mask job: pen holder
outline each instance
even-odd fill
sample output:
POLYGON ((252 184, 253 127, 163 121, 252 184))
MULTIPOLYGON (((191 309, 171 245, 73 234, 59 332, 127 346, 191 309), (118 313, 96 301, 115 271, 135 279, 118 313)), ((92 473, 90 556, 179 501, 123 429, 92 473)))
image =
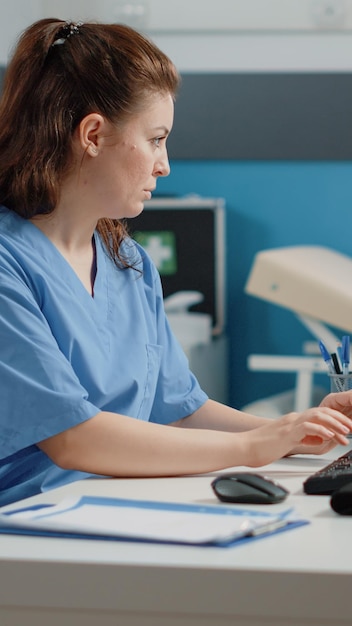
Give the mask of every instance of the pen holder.
POLYGON ((329 374, 330 382, 330 391, 334 393, 338 392, 347 391, 352 389, 352 372, 346 374, 329 374))

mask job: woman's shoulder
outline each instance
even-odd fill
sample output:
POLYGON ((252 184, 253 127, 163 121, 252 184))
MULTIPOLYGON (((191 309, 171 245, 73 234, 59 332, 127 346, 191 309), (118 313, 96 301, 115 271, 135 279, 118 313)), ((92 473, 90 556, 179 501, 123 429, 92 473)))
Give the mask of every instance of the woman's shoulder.
POLYGON ((22 235, 23 231, 31 228, 31 224, 30 221, 22 217, 17 213, 6 206, 0 204, 0 238, 3 234, 7 239, 10 235, 14 238, 18 235, 22 235))
POLYGON ((0 205, 0 247, 2 252, 1 257, 7 250, 10 254, 11 250, 13 253, 18 250, 19 242, 25 241, 26 237, 23 236, 29 225, 28 221, 18 215, 13 211, 9 209, 4 205, 0 205))
POLYGON ((0 223, 4 226, 5 226, 11 222, 16 220, 17 214, 12 211, 5 206, 0 204, 0 223))

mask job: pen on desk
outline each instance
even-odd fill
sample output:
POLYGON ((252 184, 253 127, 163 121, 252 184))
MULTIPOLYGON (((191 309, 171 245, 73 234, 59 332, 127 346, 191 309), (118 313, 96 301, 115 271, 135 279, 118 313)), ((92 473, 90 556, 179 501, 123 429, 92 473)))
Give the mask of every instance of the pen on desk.
POLYGON ((342 371, 343 375, 348 375, 349 371, 350 357, 350 338, 347 334, 342 337, 342 350, 341 354, 342 362, 342 371))
POLYGON ((335 372, 333 362, 329 352, 328 351, 324 343, 320 340, 319 343, 319 347, 323 358, 327 366, 328 370, 330 374, 335 374, 335 372))

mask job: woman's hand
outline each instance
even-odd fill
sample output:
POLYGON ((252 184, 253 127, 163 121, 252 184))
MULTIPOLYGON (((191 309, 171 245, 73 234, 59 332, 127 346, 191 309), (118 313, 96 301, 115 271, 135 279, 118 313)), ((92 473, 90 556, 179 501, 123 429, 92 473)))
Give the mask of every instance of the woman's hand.
POLYGON ((343 392, 335 393, 331 393, 324 397, 320 405, 322 407, 326 407, 338 411, 346 416, 352 420, 352 391, 345 391, 343 392))
MULTIPOLYGON (((324 398, 319 406, 333 409, 343 414, 350 419, 350 427, 352 430, 352 391, 345 391, 347 392, 331 393, 324 398)), ((327 441, 319 445, 308 447, 309 446, 299 447, 291 452, 291 454, 305 453, 316 454, 323 454, 334 448, 336 446, 336 442, 333 438, 331 441, 327 441)))
MULTIPOLYGON (((299 413, 291 413, 253 430, 242 434, 247 438, 250 453, 248 466, 256 467, 265 465, 277 459, 290 454, 304 453, 323 454, 338 445, 347 445, 349 442, 346 436, 351 431, 352 421, 343 414, 329 406, 321 406, 299 413)), ((337 400, 333 399, 328 402, 335 404, 337 400)))

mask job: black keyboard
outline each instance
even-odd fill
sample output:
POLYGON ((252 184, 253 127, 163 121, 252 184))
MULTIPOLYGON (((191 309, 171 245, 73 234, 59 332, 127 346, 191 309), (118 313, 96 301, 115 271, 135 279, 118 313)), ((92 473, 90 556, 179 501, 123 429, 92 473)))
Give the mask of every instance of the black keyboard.
POLYGON ((352 450, 351 450, 339 457, 323 468, 310 476, 306 480, 303 484, 303 489, 306 494, 321 495, 329 495, 342 487, 348 483, 352 483, 352 450))

